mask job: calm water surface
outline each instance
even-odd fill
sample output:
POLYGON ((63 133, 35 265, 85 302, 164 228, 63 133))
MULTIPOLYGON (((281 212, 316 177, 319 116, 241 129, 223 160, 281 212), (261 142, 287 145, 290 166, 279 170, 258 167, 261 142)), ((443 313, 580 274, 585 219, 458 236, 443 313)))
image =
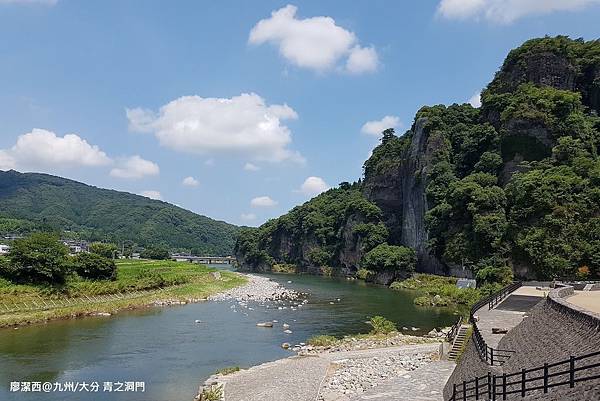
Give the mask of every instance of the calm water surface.
POLYGON ((233 302, 208 302, 168 308, 154 308, 123 312, 109 318, 91 318, 51 322, 47 324, 0 331, 0 400, 89 401, 103 400, 154 401, 192 401, 200 383, 217 369, 229 366, 248 366, 288 356, 293 353, 279 348, 282 342, 297 344, 316 334, 340 335, 368 331, 369 327, 364 322, 369 316, 380 314, 396 322, 400 326, 416 326, 422 334, 433 328, 452 324, 455 318, 450 310, 418 307, 413 305, 413 293, 396 291, 355 281, 308 276, 271 275, 271 277, 291 288, 308 293, 308 304, 297 310, 279 310, 258 305, 250 305, 254 310, 232 307, 233 302), (147 384, 145 393, 11 393, 8 388, 11 381, 67 382, 143 381, 147 384), (275 319, 280 323, 272 329, 258 328, 255 323, 275 319), (290 324, 293 334, 285 334, 280 325, 284 322, 290 324), (206 323, 195 324, 196 318, 206 323))

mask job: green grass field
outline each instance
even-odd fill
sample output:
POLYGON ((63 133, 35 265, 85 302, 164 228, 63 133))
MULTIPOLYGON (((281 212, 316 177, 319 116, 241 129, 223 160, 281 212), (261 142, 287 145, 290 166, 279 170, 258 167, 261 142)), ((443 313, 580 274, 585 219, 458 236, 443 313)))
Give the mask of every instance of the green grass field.
POLYGON ((0 327, 39 322, 54 319, 87 315, 96 312, 105 312, 114 313, 120 309, 138 307, 159 300, 173 300, 186 301, 202 299, 212 294, 238 286, 246 282, 245 278, 233 272, 221 271, 218 279, 209 273, 216 271, 203 265, 184 262, 162 261, 124 260, 117 262, 117 279, 113 281, 93 281, 72 277, 63 286, 41 286, 14 284, 6 280, 0 279, 0 327), (114 294, 128 294, 129 299, 115 299, 90 302, 87 297, 103 296, 114 294), (73 303, 66 307, 36 308, 32 305, 52 304, 52 301, 73 303), (11 313, 1 312, 9 308, 20 307, 26 310, 11 313))

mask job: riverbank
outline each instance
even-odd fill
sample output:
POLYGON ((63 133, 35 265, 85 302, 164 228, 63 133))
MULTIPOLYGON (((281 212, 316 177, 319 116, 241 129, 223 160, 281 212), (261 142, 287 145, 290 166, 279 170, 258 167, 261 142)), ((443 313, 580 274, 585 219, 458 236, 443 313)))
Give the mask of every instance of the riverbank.
POLYGON ((403 380, 409 382, 411 372, 426 368, 430 371, 428 376, 427 391, 429 395, 441 396, 442 387, 451 370, 447 361, 440 361, 440 351, 441 343, 437 340, 395 333, 383 336, 377 335, 348 336, 332 345, 304 348, 298 355, 259 365, 230 374, 216 374, 207 379, 200 389, 196 400, 205 400, 209 392, 226 394, 224 398, 214 398, 226 401, 251 401, 268 399, 272 401, 294 400, 345 401, 354 400, 367 393, 376 391, 379 386, 384 386, 392 380, 403 380), (393 346, 385 346, 391 343, 397 344, 393 346), (443 367, 433 366, 440 363, 443 367))
POLYGON ((180 305, 195 302, 205 301, 209 296, 241 286, 248 283, 248 276, 233 272, 215 270, 206 266, 182 262, 162 261, 141 261, 118 261, 117 266, 117 280, 102 282, 79 281, 71 282, 60 288, 39 287, 28 285, 16 285, 3 281, 0 285, 0 327, 12 327, 45 322, 58 319, 68 319, 89 316, 107 317, 120 311, 146 307, 180 305))

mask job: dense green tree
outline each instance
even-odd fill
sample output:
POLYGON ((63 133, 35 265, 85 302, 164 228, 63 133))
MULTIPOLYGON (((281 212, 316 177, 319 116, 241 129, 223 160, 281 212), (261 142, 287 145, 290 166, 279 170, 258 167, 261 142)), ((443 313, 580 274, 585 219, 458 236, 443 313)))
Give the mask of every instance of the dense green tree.
POLYGON ((415 271, 416 259, 415 251, 407 247, 384 244, 380 244, 363 256, 360 263, 361 268, 374 271, 382 271, 386 270, 395 271, 400 271, 409 273, 415 271))
POLYGON ((140 257, 145 259, 164 260, 169 259, 170 255, 169 251, 167 248, 159 246, 151 246, 146 248, 140 253, 140 257))
POLYGON ((80 277, 95 280, 115 280, 117 272, 116 264, 113 260, 95 253, 80 253, 72 258, 71 264, 73 269, 80 277))
POLYGON ((2 273, 4 277, 12 281, 19 282, 44 283, 57 284, 64 283, 66 277, 68 272, 67 262, 68 248, 59 242, 58 236, 47 233, 35 233, 25 238, 14 241, 8 255, 9 263, 2 273))
POLYGON ((117 247, 115 244, 110 243, 94 242, 89 245, 89 252, 102 256, 106 258, 112 259, 116 257, 117 247))

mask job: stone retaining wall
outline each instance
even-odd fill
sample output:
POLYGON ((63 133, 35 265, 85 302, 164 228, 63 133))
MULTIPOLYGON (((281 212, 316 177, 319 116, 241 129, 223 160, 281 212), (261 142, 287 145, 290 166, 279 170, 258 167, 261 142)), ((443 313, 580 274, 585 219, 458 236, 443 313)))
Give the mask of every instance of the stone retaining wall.
MULTIPOLYGON (((566 286, 551 291, 548 297, 540 302, 526 314, 522 322, 513 329, 500 341, 498 348, 517 351, 501 368, 495 367, 491 374, 512 373, 525 369, 538 367, 544 364, 565 360, 572 356, 579 356, 600 350, 600 316, 569 303, 564 299, 573 293, 573 287, 566 286)), ((443 391, 445 399, 452 395, 452 384, 462 385, 462 380, 470 380, 477 376, 484 376, 492 368, 480 358, 473 344, 469 344, 443 391)), ((600 390, 600 380, 580 384, 573 389, 556 388, 544 395, 529 395, 525 399, 546 400, 558 400, 565 399, 577 401, 598 400, 596 396, 600 390)), ((600 362, 600 356, 587 361, 585 364, 600 362)), ((600 368, 596 368, 586 375, 600 374, 600 368)), ((554 378, 565 380, 565 376, 554 378)), ((561 369, 566 369, 569 365, 564 365, 561 369)), ((520 396, 508 399, 521 399, 520 396)), ((540 376, 538 371, 534 376, 540 376)))

